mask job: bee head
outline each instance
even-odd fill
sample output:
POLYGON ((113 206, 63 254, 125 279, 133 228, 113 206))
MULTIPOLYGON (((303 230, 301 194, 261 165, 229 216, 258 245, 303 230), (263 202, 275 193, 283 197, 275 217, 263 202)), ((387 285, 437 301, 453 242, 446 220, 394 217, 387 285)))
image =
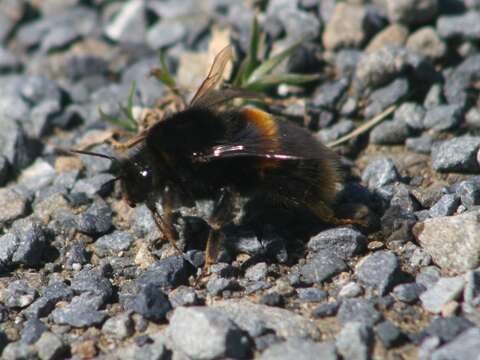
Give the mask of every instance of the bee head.
POLYGON ((136 204, 146 202, 152 195, 154 188, 154 176, 153 167, 149 160, 144 156, 142 156, 145 152, 138 152, 137 154, 130 158, 119 159, 103 154, 80 150, 69 150, 72 152, 92 156, 102 157, 111 160, 113 163, 113 172, 117 174, 115 178, 102 185, 107 186, 116 181, 120 180, 122 187, 123 196, 126 201, 131 207, 135 207, 136 204))

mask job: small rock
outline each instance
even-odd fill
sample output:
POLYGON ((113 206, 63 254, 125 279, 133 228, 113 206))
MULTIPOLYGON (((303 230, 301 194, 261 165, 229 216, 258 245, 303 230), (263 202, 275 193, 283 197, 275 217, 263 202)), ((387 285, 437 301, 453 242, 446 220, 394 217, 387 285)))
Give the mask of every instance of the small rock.
POLYGON ((37 296, 37 292, 34 288, 30 287, 28 283, 24 280, 17 280, 10 282, 6 290, 3 294, 3 303, 9 308, 24 308, 32 303, 37 296))
POLYGON ((103 324, 102 328, 102 332, 111 338, 119 340, 123 340, 127 338, 133 334, 134 330, 134 324, 131 317, 128 313, 124 313, 111 318, 110 318, 103 324))
POLYGON ((392 295, 398 300, 408 304, 413 304, 418 300, 420 296, 426 289, 423 285, 416 283, 409 283, 407 284, 401 284, 396 286, 393 290, 392 295))
POLYGON ((444 194, 440 199, 435 205, 430 208, 429 213, 430 217, 435 218, 435 217, 450 216, 454 214, 460 204, 460 198, 455 194, 444 194))
POLYGON ((425 110, 422 106, 412 102, 406 102, 399 106, 394 115, 394 119, 405 122, 411 130, 423 130, 424 128, 423 120, 425 115, 425 110))
POLYGON ((476 54, 475 55, 469 56, 459 65, 455 67, 452 71, 446 74, 443 91, 446 99, 449 104, 458 105, 465 109, 470 101, 471 84, 475 81, 476 77, 480 70, 480 55, 476 54))
POLYGON ((370 134, 370 142, 374 144, 383 145, 392 145, 403 144, 408 137, 410 136, 410 132, 409 128, 405 122, 396 119, 391 121, 386 121, 380 124, 374 128, 370 134))
POLYGON ((183 257, 175 256, 171 256, 158 261, 148 268, 141 276, 137 278, 136 283, 137 287, 140 288, 149 284, 159 287, 164 290, 169 290, 179 286, 188 284, 188 278, 193 272, 193 267, 183 257))
POLYGON ((71 45, 75 42, 81 38, 81 34, 75 29, 71 27, 67 26, 60 26, 51 31, 49 31, 43 39, 41 43, 41 49, 45 52, 51 52, 64 49, 71 45))
POLYGON ((416 279, 416 283, 417 283, 423 286, 427 289, 432 288, 440 278, 441 276, 439 268, 438 268, 434 266, 428 266, 421 269, 419 274, 417 274, 416 279))
POLYGON ((145 8, 145 3, 141 1, 128 1, 122 5, 122 7, 114 19, 107 24, 104 31, 108 38, 114 41, 125 43, 140 43, 144 42, 145 38, 147 23, 145 8))
POLYGON ((109 279, 95 269, 92 270, 86 269, 75 274, 75 275, 71 282, 71 288, 75 293, 80 294, 84 293, 89 295, 93 297, 97 297, 101 301, 101 305, 103 305, 109 301, 112 297, 114 292, 113 287, 109 279))
POLYGON ((376 289, 381 296, 387 294, 394 285, 400 281, 400 276, 399 271, 400 271, 398 259, 394 253, 389 251, 378 251, 373 254, 368 256, 358 267, 356 272, 359 280, 364 284, 369 287, 376 289))
POLYGON ((421 246, 432 256, 433 261, 443 269, 455 273, 462 273, 468 270, 478 267, 480 255, 480 238, 479 211, 473 211, 459 215, 447 217, 439 217, 427 220, 414 226, 413 232, 421 246))
POLYGON ((421 0, 417 1, 413 0, 404 0, 400 1, 390 0, 386 1, 388 16, 391 22, 398 22, 410 26, 415 25, 419 25, 427 23, 434 19, 437 13, 438 7, 437 0, 421 0))
POLYGON ((467 12, 463 14, 443 16, 439 17, 437 23, 437 31, 440 36, 445 39, 460 38, 464 40, 472 40, 477 39, 480 35, 480 12, 467 12))
POLYGON ((168 332, 175 346, 191 358, 200 359, 209 359, 221 357, 245 358, 249 356, 251 345, 249 339, 243 331, 222 312, 216 309, 201 307, 188 307, 190 308, 179 307, 175 311, 170 321, 168 332))
POLYGON ((169 300, 173 308, 181 306, 191 306, 200 304, 200 300, 197 295, 194 289, 190 287, 185 286, 181 286, 173 290, 168 293, 169 300))
POLYGON ((428 337, 434 336, 438 337, 442 343, 447 343, 453 340, 460 334, 472 327, 476 325, 468 320, 461 317, 453 316, 444 318, 440 317, 434 319, 422 332, 422 336, 428 337))
POLYGON ((159 288, 151 284, 149 284, 141 288, 135 296, 129 307, 133 311, 140 314, 147 319, 157 322, 164 321, 167 313, 171 309, 171 305, 165 293, 159 288))
POLYGON ((451 278, 440 278, 436 284, 432 288, 428 289, 420 295, 421 302, 423 307, 429 311, 433 313, 437 313, 441 312, 443 306, 449 302, 449 301, 457 299, 462 292, 465 282, 462 277, 453 277, 451 278))
POLYGON ((112 233, 101 237, 95 242, 95 247, 97 255, 102 257, 108 255, 116 255, 121 251, 128 250, 135 240, 132 237, 128 232, 124 231, 116 231, 112 233))
POLYGON ((338 297, 345 298, 354 298, 360 296, 363 292, 363 290, 361 286, 354 282, 350 282, 346 284, 339 290, 338 297))
POLYGON ((335 316, 340 306, 340 302, 331 302, 333 303, 328 303, 319 305, 318 307, 313 310, 312 315, 315 318, 321 318, 335 316))
POLYGON ((162 19, 153 26, 148 30, 146 39, 148 44, 152 49, 157 50, 172 45, 181 41, 187 34, 187 29, 180 21, 176 20, 162 19))
POLYGON ((449 343, 439 348, 432 353, 432 360, 441 360, 445 359, 454 360, 475 359, 478 355, 478 350, 480 346, 480 329, 477 327, 475 327, 465 331, 449 343))
POLYGON ((285 300, 284 296, 276 292, 271 292, 267 294, 266 294, 260 299, 259 303, 263 305, 271 306, 276 307, 284 307, 285 305, 285 300))
POLYGON ((474 271, 468 271, 465 276, 466 283, 463 296, 464 301, 469 304, 472 304, 477 301, 480 297, 480 270, 476 270, 474 271))
POLYGON ((21 341, 22 341, 30 345, 35 343, 48 328, 43 322, 37 319, 32 319, 25 322, 24 326, 21 333, 21 341))
POLYGON ((345 324, 349 322, 359 322, 366 325, 370 326, 374 325, 381 320, 381 315, 375 308, 372 302, 368 300, 364 299, 344 299, 341 304, 337 316, 341 324, 345 324))
POLYGON ((0 227, 4 227, 5 225, 10 223, 19 218, 25 216, 28 212, 29 207, 29 203, 28 199, 24 195, 12 188, 2 188, 0 191, 0 227))
POLYGON ((442 41, 437 33, 434 28, 430 27, 422 27, 411 35, 408 39, 406 45, 407 48, 413 50, 434 61, 442 58, 446 54, 447 48, 446 44, 442 41))
POLYGON ((435 170, 441 172, 463 172, 472 173, 480 171, 480 165, 476 159, 478 151, 480 147, 480 138, 476 137, 464 136, 445 141, 432 149, 432 165, 435 170))
POLYGON ((53 310, 55 306, 55 302, 48 298, 44 297, 40 297, 32 303, 29 307, 25 309, 22 313, 26 318, 31 319, 38 319, 42 317, 48 316, 53 310))
POLYGON ((472 180, 473 181, 462 181, 459 185, 455 194, 459 196, 463 206, 468 210, 480 204, 480 182, 472 180))
POLYGON ((21 67, 22 63, 21 63, 20 59, 11 52, 8 50, 0 46, 0 74, 18 71, 21 67))
POLYGON ((427 110, 423 123, 427 129, 431 129, 437 131, 445 131, 453 129, 457 127, 463 118, 463 108, 459 105, 441 105, 427 110))
POLYGON ((328 50, 335 50, 339 48, 350 48, 359 47, 364 44, 370 35, 371 30, 368 13, 365 7, 358 6, 345 3, 337 3, 335 9, 325 28, 322 39, 324 47, 328 50))
POLYGON ((267 275, 268 269, 268 265, 264 262, 260 262, 248 268, 245 273, 245 277, 250 280, 253 281, 258 281, 265 280, 267 275))
POLYGON ((40 338, 35 345, 36 350, 37 348, 39 358, 42 360, 53 360, 61 358, 66 355, 67 349, 60 338, 55 334, 51 332, 47 331, 42 334, 40 338))
POLYGON ((95 236, 103 235, 109 231, 112 227, 112 211, 110 207, 107 203, 102 200, 97 200, 84 212, 80 214, 75 217, 75 226, 77 230, 88 235, 95 236))
POLYGON ((363 170, 362 175, 362 181, 367 184, 367 188, 374 190, 379 188, 383 186, 394 182, 399 180, 400 178, 399 174, 395 165, 391 159, 382 157, 377 159, 373 161, 363 170))
POLYGON ((361 232, 350 228, 344 227, 342 228, 336 228, 323 231, 311 238, 307 245, 309 250, 317 252, 325 250, 330 251, 339 257, 345 259, 347 259, 364 251, 366 247, 367 238, 361 232))
POLYGON ((370 42, 367 47, 365 51, 368 52, 373 52, 378 50, 384 47, 389 45, 400 46, 404 45, 407 40, 409 32, 407 28, 399 24, 391 24, 376 34, 370 42))
POLYGON ((347 270, 348 267, 344 261, 330 251, 323 251, 315 254, 312 258, 308 259, 305 265, 300 270, 302 280, 307 284, 318 283, 329 280, 329 279, 343 271, 347 270))
POLYGON ((21 341, 11 342, 11 343, 7 344, 2 353, 2 359, 8 360, 36 359, 36 352, 34 347, 25 343, 21 341))
POLYGON ((388 349, 395 347, 399 345, 403 342, 404 338, 402 333, 399 328, 387 320, 382 322, 375 326, 375 332, 377 336, 380 340, 385 348, 388 349))
POLYGON ((112 191, 113 187, 113 183, 109 183, 109 181, 114 179, 114 176, 110 174, 98 174, 85 179, 78 180, 75 184, 74 188, 72 189, 72 193, 80 192, 84 193, 91 198, 95 197, 95 195, 106 196, 112 191))
POLYGON ((5 157, 0 155, 0 186, 2 186, 2 187, 7 183, 10 178, 10 165, 8 161, 5 157))
POLYGON ((337 358, 335 346, 332 342, 315 342, 309 339, 291 338, 293 339, 288 339, 284 342, 280 342, 272 345, 265 350, 259 358, 261 360, 287 360, 291 359, 304 360, 314 360, 319 359, 332 360, 336 360, 337 358))
POLYGON ((421 137, 415 138, 410 138, 406 139, 405 145, 407 149, 414 151, 421 154, 430 154, 431 150, 434 145, 434 141, 431 135, 426 133, 425 133, 420 136, 421 137))
POLYGON ((373 343, 373 336, 371 328, 364 324, 356 322, 347 322, 344 326, 336 339, 336 346, 339 353, 346 359, 367 359, 371 358, 373 343))
MULTIPOLYGON (((394 80, 386 85, 379 87, 371 93, 368 99, 369 103, 364 112, 365 117, 370 118, 379 114, 388 107, 398 102, 408 95, 409 91, 409 81, 405 78, 401 77, 394 80)), ((397 127, 398 125, 397 131, 402 131, 402 126, 403 124, 403 133, 396 136, 399 137, 403 136, 407 138, 408 129, 402 122, 398 122, 397 127)))
POLYGON ((298 294, 298 298, 303 302, 320 302, 324 300, 328 297, 328 293, 327 292, 317 288, 301 288, 297 290, 298 294))
POLYGON ((52 313, 52 318, 55 323, 60 325, 64 324, 76 327, 86 327, 99 325, 103 322, 107 315, 104 311, 98 311, 98 301, 94 298, 93 300, 90 294, 86 293, 72 299, 71 303, 62 308, 56 308, 52 313))

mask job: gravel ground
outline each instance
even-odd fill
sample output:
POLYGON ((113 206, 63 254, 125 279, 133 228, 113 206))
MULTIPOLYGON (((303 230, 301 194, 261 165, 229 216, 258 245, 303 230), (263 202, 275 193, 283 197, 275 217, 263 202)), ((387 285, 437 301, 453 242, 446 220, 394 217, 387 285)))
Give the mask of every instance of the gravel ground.
POLYGON ((1 0, 0 7, 0 350, 3 359, 215 359, 226 358, 291 359, 477 359, 480 346, 480 187, 480 166, 480 0, 271 0, 267 1, 189 0, 111 1, 101 0, 1 0), (283 69, 322 74, 321 80, 305 87, 282 86, 269 94, 292 100, 271 110, 303 122, 321 141, 333 142, 395 103, 396 111, 370 131, 336 148, 350 171, 338 200, 337 213, 368 220, 367 227, 329 227, 293 217, 288 223, 274 208, 255 220, 263 225, 262 238, 244 222, 226 227, 224 248, 205 286, 195 286, 194 280, 203 262, 202 242, 208 229, 204 220, 212 204, 204 201, 192 209, 180 208, 177 222, 182 244, 189 246, 184 256, 177 256, 168 244, 153 245, 159 234, 145 206, 130 209, 121 199, 120 188, 101 186, 114 177, 110 162, 100 158, 61 156, 56 149, 98 142, 93 150, 113 155, 112 149, 102 143, 111 126, 100 118, 98 108, 113 116, 119 114, 118 104, 126 101, 132 81, 136 79, 135 107, 151 107, 168 92, 157 80, 144 77, 158 62, 158 50, 164 50, 168 64, 179 77, 196 73, 195 55, 205 53, 217 28, 230 30, 227 35, 239 54, 247 50, 252 19, 255 12, 272 48, 277 51, 302 38, 302 46, 283 69))

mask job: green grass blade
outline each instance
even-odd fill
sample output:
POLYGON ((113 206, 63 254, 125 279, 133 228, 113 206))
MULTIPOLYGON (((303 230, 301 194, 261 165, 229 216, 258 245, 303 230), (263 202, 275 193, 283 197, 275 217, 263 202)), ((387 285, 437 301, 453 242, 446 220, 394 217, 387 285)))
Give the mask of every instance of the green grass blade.
POLYGON ((281 85, 279 84, 295 85, 299 85, 311 82, 319 79, 321 75, 315 74, 299 74, 290 73, 286 74, 273 74, 264 76, 260 80, 247 84, 244 88, 253 91, 263 91, 271 87, 281 85))
POLYGON ((101 119, 130 132, 136 132, 138 128, 136 123, 132 124, 130 120, 117 118, 111 116, 107 114, 100 108, 99 109, 99 114, 101 119))

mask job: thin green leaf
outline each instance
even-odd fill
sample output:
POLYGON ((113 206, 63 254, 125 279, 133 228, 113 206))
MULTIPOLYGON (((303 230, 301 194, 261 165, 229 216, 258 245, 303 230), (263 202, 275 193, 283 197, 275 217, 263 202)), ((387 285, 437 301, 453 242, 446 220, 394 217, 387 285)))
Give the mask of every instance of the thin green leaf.
POLYGON ((260 31, 257 18, 255 16, 252 23, 248 52, 246 56, 243 60, 238 70, 233 82, 234 86, 241 87, 247 80, 259 63, 258 58, 258 52, 260 47, 263 40, 263 37, 260 31))
POLYGON ((122 119, 113 117, 103 112, 101 108, 99 108, 99 114, 102 120, 107 121, 113 124, 114 125, 119 127, 127 131, 134 132, 136 132, 138 128, 136 123, 134 124, 128 119, 122 119))
POLYGON ((127 106, 127 117, 132 121, 135 123, 136 123, 133 113, 133 104, 136 88, 136 83, 137 82, 133 81, 130 88, 128 97, 127 106))
POLYGON ((321 77, 317 74, 302 74, 288 73, 286 74, 273 74, 264 76, 259 80, 248 84, 243 88, 253 91, 262 91, 268 88, 273 86, 277 86, 281 84, 294 85, 298 85, 303 84, 317 80, 321 77))
POLYGON ((264 62, 254 70, 250 76, 249 75, 248 83, 252 83, 256 82, 268 74, 283 61, 293 54, 301 44, 301 42, 298 42, 284 50, 276 55, 270 58, 264 62))

